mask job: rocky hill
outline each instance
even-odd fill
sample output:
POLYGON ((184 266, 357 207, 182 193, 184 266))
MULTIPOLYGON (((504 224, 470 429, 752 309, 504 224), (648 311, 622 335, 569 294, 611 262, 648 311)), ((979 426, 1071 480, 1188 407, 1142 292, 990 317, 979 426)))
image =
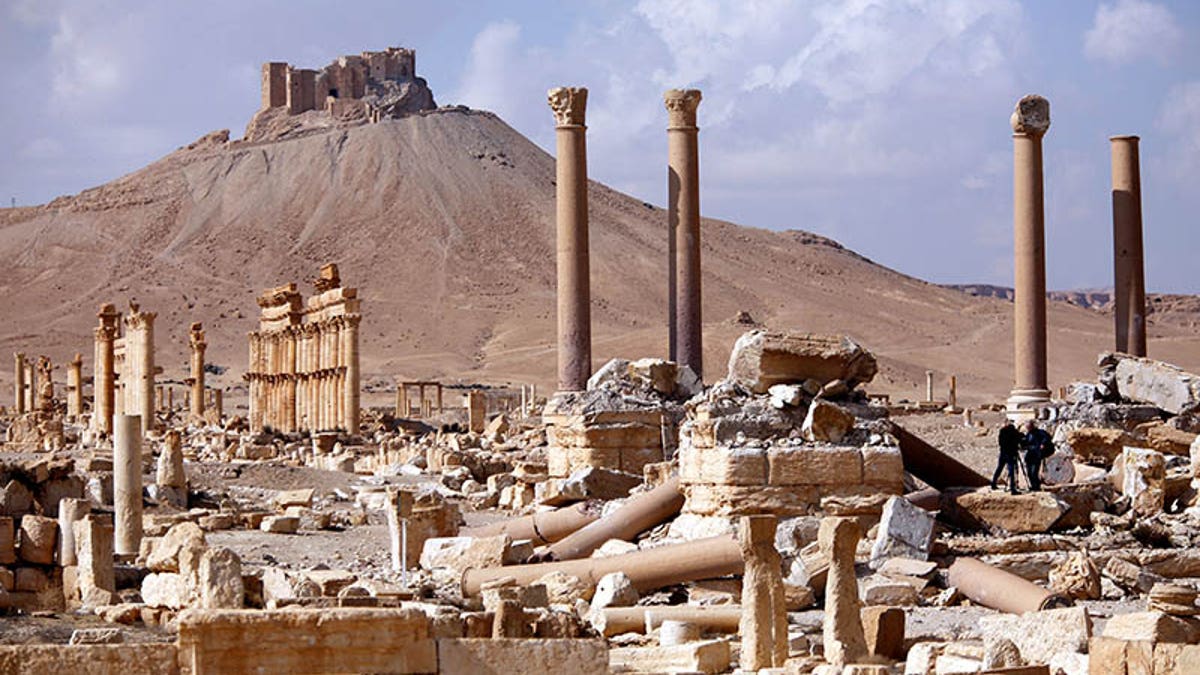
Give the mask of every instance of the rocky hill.
MULTIPOLYGON (((229 369, 219 382, 236 385, 246 365, 246 334, 256 323, 255 297, 262 288, 313 278, 321 262, 338 262, 345 284, 359 287, 364 301, 363 368, 375 388, 398 377, 491 383, 536 382, 547 391, 555 371, 554 159, 490 112, 445 108, 396 119, 308 128, 271 141, 233 141, 218 131, 130 175, 40 207, 0 210, 0 245, 8 264, 0 289, 0 343, 4 350, 48 354, 59 364, 81 351, 89 373, 96 308, 104 301, 123 305, 129 297, 158 312, 157 337, 165 379, 184 378, 187 325, 202 320, 209 336, 209 361, 229 369)), ((704 305, 707 373, 712 380, 723 371, 732 341, 752 323, 810 331, 848 333, 879 355, 882 370, 873 389, 911 398, 924 390, 924 370, 958 374, 964 400, 999 400, 1011 386, 1011 304, 924 282, 875 264, 823 237, 799 230, 776 232, 707 219, 703 222, 704 305)), ((590 190, 595 367, 610 357, 666 356, 666 212, 594 182, 590 190)), ((1051 303, 1051 386, 1092 376, 1096 353, 1111 346, 1111 318, 1067 303, 1051 303)), ((1170 323, 1151 327, 1151 354, 1200 370, 1200 343, 1193 326, 1170 323)), ((3 368, 0 382, 11 382, 11 368, 3 368)))

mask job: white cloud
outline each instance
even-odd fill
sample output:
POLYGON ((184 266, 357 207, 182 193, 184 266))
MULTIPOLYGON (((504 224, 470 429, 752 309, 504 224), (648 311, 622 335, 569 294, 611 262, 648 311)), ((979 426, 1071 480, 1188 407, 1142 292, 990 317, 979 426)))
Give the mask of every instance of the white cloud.
POLYGON ((1097 9, 1092 26, 1084 36, 1084 53, 1088 58, 1116 64, 1125 64, 1148 58, 1165 65, 1176 54, 1184 39, 1183 33, 1170 10, 1163 5, 1145 0, 1118 0, 1114 5, 1102 4, 1097 9))
POLYGON ((1170 89, 1164 99, 1156 125, 1170 137, 1171 142, 1163 144, 1168 148, 1163 152, 1172 176, 1188 185, 1194 184, 1195 177, 1200 171, 1200 81, 1194 81, 1176 85, 1170 89))

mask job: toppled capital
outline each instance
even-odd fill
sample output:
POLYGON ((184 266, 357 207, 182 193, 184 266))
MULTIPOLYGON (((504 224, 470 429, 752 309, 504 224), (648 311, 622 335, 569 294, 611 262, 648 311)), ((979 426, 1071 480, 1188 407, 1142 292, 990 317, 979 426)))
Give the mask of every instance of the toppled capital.
POLYGON ((585 126, 585 113, 588 89, 581 87, 557 87, 548 91, 548 102, 554 114, 558 126, 585 126))
POLYGON ((667 128, 696 128, 696 112, 702 97, 699 89, 672 89, 664 92, 664 101, 668 114, 669 123, 667 128))
POLYGON ((1036 136, 1042 136, 1050 127, 1049 101, 1040 95, 1031 94, 1023 97, 1019 100, 1010 119, 1011 125, 1014 133, 1036 136))

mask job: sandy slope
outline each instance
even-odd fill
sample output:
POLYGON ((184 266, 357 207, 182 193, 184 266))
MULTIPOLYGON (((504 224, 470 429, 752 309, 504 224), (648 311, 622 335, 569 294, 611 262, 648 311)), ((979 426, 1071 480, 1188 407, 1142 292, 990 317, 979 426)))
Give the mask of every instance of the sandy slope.
MULTIPOLYGON (((0 350, 48 354, 59 363, 82 351, 90 373, 93 317, 99 302, 125 303, 130 296, 159 313, 157 337, 166 380, 185 376, 186 325, 202 320, 209 334, 209 361, 231 368, 222 383, 237 383, 246 363, 245 333, 255 326, 255 297, 261 288, 311 278, 323 261, 338 261, 345 283, 360 287, 365 309, 363 341, 364 372, 378 384, 396 376, 499 383, 531 380, 548 390, 554 371, 554 159, 488 112, 444 111, 273 142, 213 144, 181 150, 129 176, 44 207, 0 210, 0 247, 10 264, 0 284, 0 350)), ((702 225, 708 379, 720 376, 732 341, 746 328, 731 321, 740 309, 770 327, 848 333, 879 354, 885 369, 873 388, 906 397, 924 391, 924 370, 958 373, 961 396, 966 401, 997 400, 1011 387, 1010 303, 939 287, 883 268, 825 239, 802 231, 774 232, 707 219, 702 225)), ((611 356, 666 356, 666 217, 663 211, 595 183, 590 197, 595 368, 611 356)), ((1111 343, 1110 316, 1055 302, 1051 310, 1051 386, 1092 376, 1095 355, 1111 343)), ((1189 321, 1166 321, 1152 326, 1152 354, 1200 371, 1200 336, 1189 321)), ((0 369, 0 383, 11 383, 11 366, 0 369)))

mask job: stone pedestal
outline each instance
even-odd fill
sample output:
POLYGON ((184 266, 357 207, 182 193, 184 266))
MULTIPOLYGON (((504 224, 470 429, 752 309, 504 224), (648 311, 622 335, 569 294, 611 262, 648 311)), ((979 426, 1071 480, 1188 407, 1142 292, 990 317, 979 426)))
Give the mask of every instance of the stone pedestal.
POLYGON ((586 162, 586 136, 585 115, 587 88, 559 87, 549 91, 548 100, 556 120, 557 305, 558 343, 558 387, 560 391, 580 391, 585 389, 591 370, 590 296, 590 275, 588 233, 588 184, 586 162))
POLYGON ((1144 269, 1138 136, 1115 136, 1110 139, 1111 147, 1113 230, 1114 253, 1115 351, 1146 357, 1147 348, 1144 269))
POLYGON ((1050 125, 1049 102, 1041 96, 1029 95, 1019 101, 1011 118, 1014 143, 1014 250, 1015 276, 1014 329, 1014 387, 1008 400, 1008 408, 1013 409, 1034 406, 1051 400, 1047 384, 1046 285, 1045 276, 1044 207, 1042 156, 1042 139, 1050 125))
POLYGON ((663 96, 668 113, 668 213, 672 258, 669 264, 671 274, 670 359, 690 368, 702 379, 703 354, 702 337, 700 228, 698 137, 696 112, 701 99, 700 90, 668 90, 663 96))
POLYGON ((142 458, 141 451, 143 423, 139 415, 119 415, 114 420, 114 441, 113 464, 115 527, 115 553, 122 555, 136 555, 139 551, 142 534, 143 501, 142 496, 142 458))

